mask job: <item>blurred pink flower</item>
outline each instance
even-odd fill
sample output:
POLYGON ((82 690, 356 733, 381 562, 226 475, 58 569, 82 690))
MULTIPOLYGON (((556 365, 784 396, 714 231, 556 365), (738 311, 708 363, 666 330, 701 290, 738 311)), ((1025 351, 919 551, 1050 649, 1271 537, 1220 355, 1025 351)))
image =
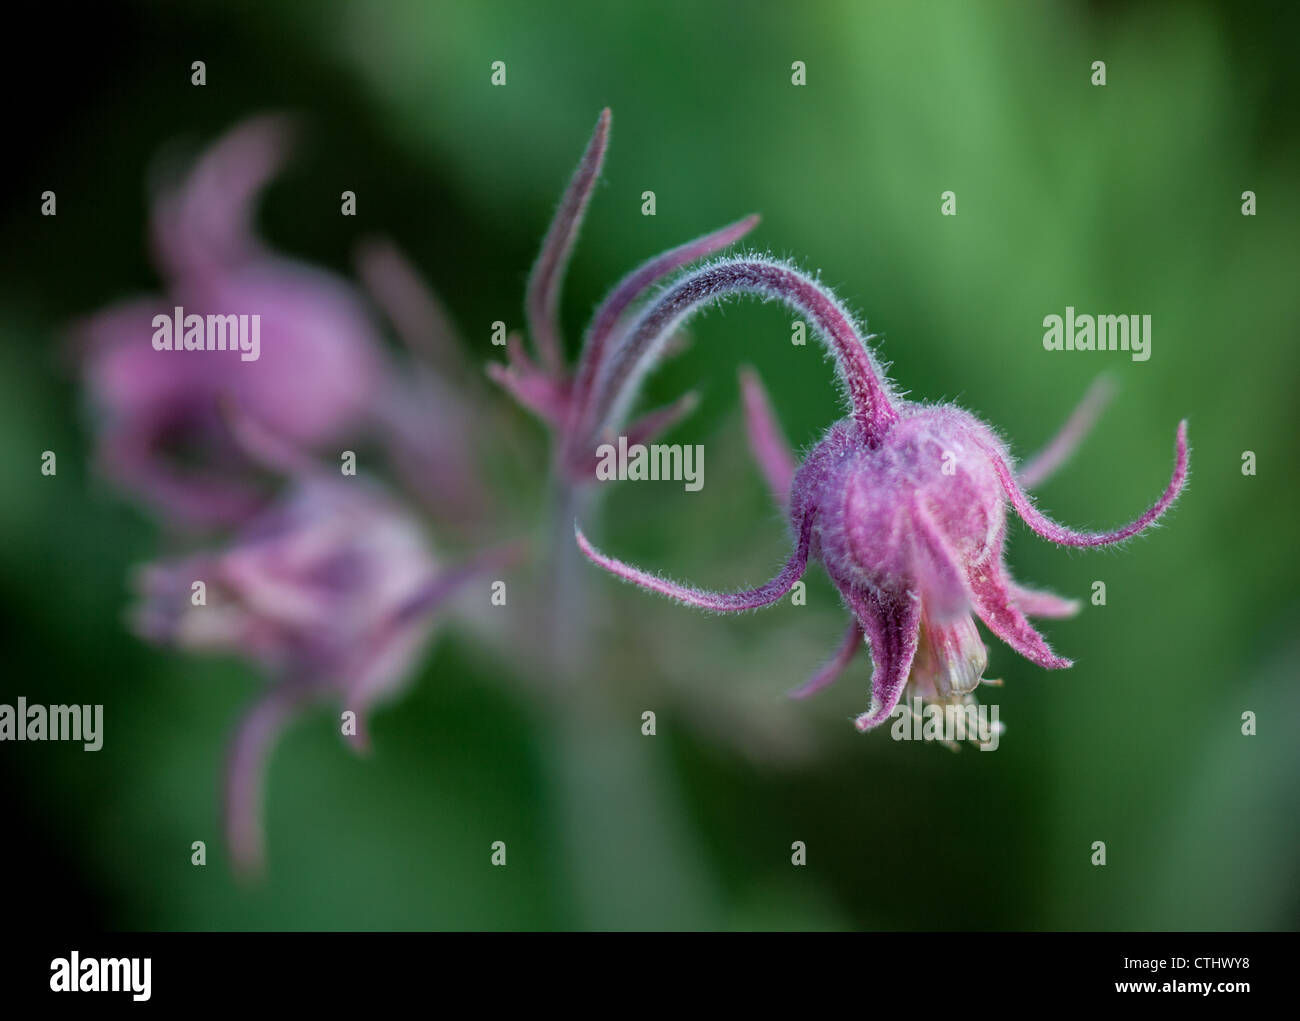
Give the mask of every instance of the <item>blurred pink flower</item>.
POLYGON ((311 702, 336 698, 351 716, 343 730, 358 748, 367 745, 367 712, 407 683, 446 598, 475 573, 516 560, 517 547, 496 547, 449 570, 441 568, 412 509, 374 483, 344 476, 314 457, 336 443, 350 447, 371 439, 439 526, 471 520, 481 529, 493 523, 493 507, 472 452, 481 421, 450 321, 393 245, 376 241, 358 256, 366 285, 415 356, 413 367, 390 362, 363 298, 338 276, 272 254, 252 230, 254 201, 285 160, 291 131, 280 117, 261 117, 241 123, 202 155, 181 181, 156 196, 151 215, 152 250, 166 293, 112 306, 79 325, 84 379, 95 407, 99 464, 115 482, 159 511, 169 525, 233 528, 235 535, 214 549, 149 565, 139 571, 134 627, 144 638, 183 650, 227 652, 251 660, 271 678, 271 686, 249 711, 232 740, 226 779, 226 829, 233 860, 245 871, 262 862, 261 779, 272 744, 287 720, 311 702), (232 351, 155 350, 153 316, 172 316, 177 305, 188 315, 260 315, 260 356, 249 361, 232 351))
POLYGON ((254 662, 272 679, 271 688, 251 707, 232 742, 226 777, 226 826, 233 859, 241 869, 255 868, 261 861, 261 779, 271 746, 284 723, 307 704, 333 698, 354 715, 345 733, 358 749, 368 746, 367 716, 372 706, 395 695, 408 680, 420 653, 432 635, 439 606, 466 581, 490 566, 508 562, 513 551, 500 550, 448 570, 439 565, 419 524, 399 502, 359 480, 316 476, 300 478, 283 498, 255 516, 228 545, 215 550, 144 566, 136 578, 141 601, 134 613, 134 628, 146 639, 186 651, 231 653, 254 662), (204 583, 204 602, 195 606, 194 583, 204 583))
POLYGON ((307 449, 321 449, 352 432, 370 413, 384 375, 382 352, 368 310, 349 285, 335 275, 272 254, 252 231, 252 212, 258 195, 284 162, 291 131, 283 118, 268 115, 239 124, 200 157, 184 179, 155 198, 151 224, 152 254, 166 288, 163 294, 113 305, 77 325, 85 380, 97 416, 97 460, 107 476, 177 524, 209 526, 238 524, 265 503, 269 488, 231 442, 217 414, 218 397, 229 396, 279 437, 307 449), (232 351, 156 351, 151 344, 155 314, 171 316, 176 306, 197 315, 257 314, 261 317, 261 357, 248 362, 232 351))

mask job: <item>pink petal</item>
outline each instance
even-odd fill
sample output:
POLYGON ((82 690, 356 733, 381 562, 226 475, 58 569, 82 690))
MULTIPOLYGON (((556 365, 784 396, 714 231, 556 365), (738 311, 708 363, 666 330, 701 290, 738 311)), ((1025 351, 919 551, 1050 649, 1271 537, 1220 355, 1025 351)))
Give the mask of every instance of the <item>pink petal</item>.
POLYGON ((789 698, 804 699, 822 690, 837 680, 850 663, 857 652, 864 645, 864 633, 856 619, 851 619, 840 646, 832 658, 801 686, 789 692, 789 698))
POLYGON ((1025 588, 1013 582, 1008 582, 1008 591, 1013 602, 1025 615, 1046 618, 1068 618, 1078 613, 1080 606, 1079 601, 1062 597, 1050 592, 1025 588))
POLYGON ((645 414, 628 425, 625 430, 628 444, 647 443, 668 430, 692 412, 698 405, 698 395, 693 391, 687 393, 670 403, 645 414))
POLYGON ((913 566, 916 587, 925 603, 926 611, 936 623, 943 624, 967 613, 970 603, 966 580, 958 566, 959 558, 936 523, 933 514, 925 504, 918 499, 912 516, 914 541, 913 566))
POLYGON ((869 641, 873 664, 871 709, 855 718, 855 726, 860 731, 865 731, 878 725, 890 717, 906 685, 917 648, 921 615, 921 598, 915 593, 875 593, 860 590, 849 593, 849 604, 857 616, 869 641))
POLYGON ((771 581, 756 589, 727 593, 713 592, 692 588, 649 573, 605 555, 593 547, 575 523, 575 538, 582 552, 594 563, 623 580, 688 605, 717 612, 739 612, 770 605, 788 593, 806 569, 812 533, 811 515, 804 517, 797 546, 784 567, 771 581))
POLYGON ((217 394, 217 406, 219 415, 239 450, 252 462, 272 472, 293 476, 303 476, 321 473, 324 469, 320 463, 249 415, 239 400, 230 393, 217 394))
POLYGON ((304 688, 279 684, 267 692, 251 707, 237 728, 228 751, 224 795, 224 815, 227 844, 236 870, 248 874, 260 871, 264 862, 264 838, 262 825, 264 776, 271 749, 286 723, 307 700, 304 688))
POLYGON ((712 233, 688 242, 645 262, 622 279, 597 309, 588 332, 579 366, 575 391, 575 405, 581 409, 590 395, 591 389, 604 360, 609 340, 624 313, 642 295, 657 282, 678 269, 731 244, 754 228, 759 221, 758 215, 752 215, 712 233))
POLYGON ((1185 420, 1178 427, 1176 438, 1176 457, 1174 470, 1166 490, 1152 507, 1131 523, 1111 532, 1090 533, 1078 532, 1056 523, 1037 510, 1018 484, 1001 453, 986 446, 996 473, 1010 501, 1025 522, 1039 535, 1058 544, 1079 547, 1099 547, 1119 542, 1140 532, 1157 520, 1177 498, 1185 483, 1188 463, 1187 424, 1185 420))
POLYGON ((1032 626, 1018 607, 1001 564, 995 559, 974 568, 969 577, 970 590, 977 614, 988 628, 1019 654, 1047 669, 1063 669, 1073 665, 1071 661, 1055 655, 1045 640, 1032 626))
POLYGON ((583 157, 570 182, 545 238, 539 257, 530 275, 526 296, 526 309, 530 333, 545 366, 554 373, 562 365, 558 323, 559 295, 565 270, 591 194, 601 168, 608 139, 611 112, 607 107, 602 111, 583 157))
POLYGON ((154 202, 151 229, 155 259, 162 274, 173 278, 207 274, 250 258, 261 248, 252 231, 253 206, 259 194, 285 163, 292 136, 291 121, 282 115, 262 115, 242 121, 205 151, 194 164, 184 181, 154 202))
POLYGON ((538 367, 527 357, 517 334, 512 334, 508 340, 508 364, 492 363, 487 364, 487 375, 509 393, 516 401, 553 426, 562 426, 568 416, 569 399, 566 387, 556 376, 538 367))
POLYGON ((747 432, 752 453, 773 494, 778 505, 783 508, 788 504, 791 485, 796 468, 794 455, 774 414, 766 391, 756 372, 749 368, 741 369, 740 377, 747 432))
POLYGON ((464 372, 467 367, 464 351, 458 340, 458 333, 445 306, 398 247, 386 239, 374 239, 361 246, 356 258, 359 273, 367 289, 392 323, 402 341, 429 366, 455 372, 464 372))
POLYGON ((1021 486, 1026 489, 1032 489, 1044 481, 1069 459, 1094 425, 1113 395, 1115 387, 1105 376, 1097 378, 1057 434, 1042 451, 1020 468, 1017 476, 1021 486))

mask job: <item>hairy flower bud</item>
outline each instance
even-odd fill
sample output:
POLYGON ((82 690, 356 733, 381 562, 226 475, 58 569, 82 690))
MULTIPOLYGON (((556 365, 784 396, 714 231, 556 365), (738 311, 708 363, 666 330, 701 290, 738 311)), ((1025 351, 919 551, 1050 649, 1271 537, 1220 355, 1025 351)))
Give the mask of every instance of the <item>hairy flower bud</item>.
MULTIPOLYGON (((654 298, 628 330, 629 339, 608 372, 615 377, 636 378, 640 363, 695 311, 715 301, 746 293, 783 302, 807 318, 836 360, 851 415, 833 425, 798 469, 753 373, 742 375, 747 422, 755 457, 788 515, 796 548, 782 571, 769 583, 755 590, 729 593, 704 592, 645 572, 601 553, 578 530, 577 541, 590 560, 624 580, 705 610, 732 612, 770 605, 790 591, 811 558, 822 563, 854 619, 835 657, 793 694, 809 695, 837 679, 866 637, 874 663, 871 707, 856 719, 858 730, 872 729, 890 716, 906 688, 928 701, 967 703, 987 664, 987 653, 975 627, 975 618, 1020 654, 1047 669, 1065 668, 1072 663, 1054 654, 1026 616, 1066 616, 1078 608, 1073 602, 1015 585, 1005 568, 1003 550, 1008 503, 1041 536, 1064 546, 1091 547, 1117 543, 1152 525, 1182 492, 1187 470, 1186 422, 1177 427, 1174 475, 1158 501, 1133 523, 1107 533, 1080 533, 1054 523, 1037 511, 1000 440, 988 426, 960 408, 912 403, 895 396, 852 318, 823 286, 788 265, 765 258, 723 259, 677 280, 654 298)), ((1031 469, 1035 483, 1066 459, 1093 419, 1103 398, 1096 389, 1031 469)))

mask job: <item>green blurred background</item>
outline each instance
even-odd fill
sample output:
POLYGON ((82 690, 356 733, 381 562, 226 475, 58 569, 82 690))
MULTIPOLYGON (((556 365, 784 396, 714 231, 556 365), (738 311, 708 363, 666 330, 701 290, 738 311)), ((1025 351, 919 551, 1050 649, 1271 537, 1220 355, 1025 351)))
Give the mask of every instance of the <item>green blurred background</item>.
MULTIPOLYGON (((1300 147, 1294 6, 1190 3, 411 3, 119 4, 41 9, 27 70, 10 69, 11 140, 0 289, 0 439, 8 480, 0 492, 0 596, 9 633, 0 701, 105 703, 105 748, 92 755, 62 744, 0 746, 6 874, 30 920, 128 929, 733 927, 772 928, 1291 929, 1300 921, 1296 414, 1300 147), (1190 418, 1191 487, 1162 528, 1116 552, 1068 553, 1013 525, 1009 559, 1018 578, 1081 598, 1104 579, 1109 601, 1044 629, 1075 669, 1048 674, 989 641, 1006 736, 992 755, 856 735, 848 719, 868 702, 866 662, 811 704, 783 698, 837 643, 844 613, 820 571, 809 573, 809 603, 736 619, 697 616, 596 575, 599 704, 532 691, 503 641, 450 623, 406 696, 377 716, 370 759, 349 755, 324 708, 293 727, 273 757, 267 795, 270 874, 260 885, 232 881, 221 849, 217 794, 225 735, 260 683, 249 667, 151 650, 124 631, 127 571, 159 550, 155 525, 88 471, 88 423, 61 336, 68 320, 155 285, 144 242, 149 167, 164 144, 208 142, 245 115, 275 108, 303 113, 313 130, 262 206, 263 230, 281 250, 346 273, 363 234, 392 235, 446 300, 478 361, 500 357, 487 341, 492 320, 521 325, 524 276, 564 183, 602 106, 614 108, 612 146, 568 280, 563 317, 573 341, 605 289, 642 258, 753 211, 764 215, 751 243, 817 270, 869 323, 900 387, 919 400, 953 399, 996 425, 1023 456, 1046 440, 1099 371, 1121 383, 1117 399, 1075 461, 1041 490, 1042 506, 1074 527, 1106 527, 1135 516, 1165 484, 1176 421, 1190 418), (1152 315, 1153 357, 1043 351, 1041 318, 1065 309, 1152 315), (358 217, 337 215, 341 190, 358 193, 358 217), (38 474, 43 449, 59 452, 58 477, 38 474), (57 191, 58 217, 39 216, 39 193, 57 191), (489 866, 491 841, 507 841, 509 866, 489 866), (489 86, 491 61, 507 61, 508 86, 489 86), (209 866, 190 866, 190 843, 208 842, 209 866), (642 710, 658 712, 658 736, 641 737, 642 710), (959 215, 939 216, 940 192, 952 189, 959 215), (209 84, 190 86, 190 61, 202 59, 209 84), (808 85, 790 85, 791 61, 806 62, 808 85), (1106 61, 1108 85, 1090 85, 1092 61, 1106 61), (1258 195, 1258 216, 1241 216, 1242 191, 1258 195), (808 845, 807 867, 790 865, 794 840, 808 845), (1245 710, 1258 714, 1258 736, 1240 735, 1245 710), (1090 865, 1095 840, 1106 841, 1108 865, 1090 865), (1245 450, 1257 452, 1258 475, 1242 476, 1245 450), (657 216, 639 210, 646 189, 657 192, 657 216)), ((788 539, 745 452, 734 373, 744 361, 759 367, 790 437, 803 447, 839 415, 830 367, 815 344, 793 347, 784 310, 743 303, 695 321, 692 348, 650 379, 647 404, 698 386, 704 402, 671 440, 707 445, 706 484, 611 487, 594 535, 610 551, 709 586, 758 581, 783 557, 788 539)), ((507 410, 533 465, 508 495, 523 517, 542 512, 545 437, 524 414, 507 410)))

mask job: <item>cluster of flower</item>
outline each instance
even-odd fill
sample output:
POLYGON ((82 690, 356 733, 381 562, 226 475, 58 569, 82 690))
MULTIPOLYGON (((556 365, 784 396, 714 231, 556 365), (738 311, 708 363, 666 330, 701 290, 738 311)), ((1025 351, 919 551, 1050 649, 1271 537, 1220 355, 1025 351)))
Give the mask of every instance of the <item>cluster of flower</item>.
MULTIPOLYGON (((167 293, 103 311, 81 327, 87 384, 98 410, 98 454, 105 473, 159 512, 166 525, 224 530, 223 545, 141 570, 137 629, 151 640, 183 647, 234 650, 264 665, 275 681, 235 733, 227 779, 227 828, 236 862, 252 866, 261 854, 259 787, 267 749, 285 719, 307 701, 334 696, 359 720, 354 739, 365 743, 365 709, 400 688, 433 627, 437 607, 466 579, 515 555, 516 547, 491 547, 451 569, 438 563, 419 524, 421 514, 441 527, 492 526, 494 502, 465 440, 479 408, 460 378, 463 354, 433 299, 394 248, 371 245, 360 260, 367 287, 409 346, 428 356, 417 373, 392 363, 363 302, 345 281, 268 253, 251 228, 251 205, 285 157, 291 129, 278 118, 262 118, 236 128, 154 203, 151 241, 167 293), (262 357, 252 362, 196 350, 193 357, 159 355, 149 341, 153 317, 176 308, 260 314, 262 357), (316 459, 361 435, 375 438, 405 496, 348 476, 316 459), (194 606, 194 581, 204 581, 204 606, 194 606)), ((1046 519, 1025 493, 1067 458, 1099 412, 1104 393, 1096 388, 1042 455, 1019 469, 993 429, 960 408, 905 402, 891 388, 855 319, 820 282, 787 264, 758 254, 715 255, 756 226, 752 216, 654 257, 624 277, 596 309, 572 371, 564 365, 557 312, 564 271, 603 161, 611 119, 605 110, 557 211, 529 280, 524 306, 533 354, 517 334, 508 339, 508 362, 489 366, 490 376, 553 431, 555 488, 570 495, 594 483, 601 444, 646 442, 691 411, 692 394, 627 423, 642 380, 666 354, 693 313, 737 295, 780 301, 810 324, 834 357, 848 412, 797 465, 754 374, 741 373, 746 420, 756 461, 789 520, 795 550, 776 578, 751 592, 708 593, 658 577, 598 552, 578 530, 577 545, 590 560, 625 581, 707 611, 745 611, 772 604, 789 592, 812 560, 820 560, 851 614, 839 652, 795 694, 808 695, 835 680, 866 640, 873 662, 871 707, 856 720, 864 731, 886 720, 904 696, 936 704, 970 704, 988 661, 974 619, 1043 668, 1066 668, 1026 617, 1069 615, 1076 603, 1014 584, 1002 561, 1008 504, 1043 538, 1085 548, 1119 542, 1155 523, 1182 490, 1187 472, 1186 423, 1178 426, 1173 477, 1155 505, 1130 524, 1107 533, 1078 533, 1046 519)))

